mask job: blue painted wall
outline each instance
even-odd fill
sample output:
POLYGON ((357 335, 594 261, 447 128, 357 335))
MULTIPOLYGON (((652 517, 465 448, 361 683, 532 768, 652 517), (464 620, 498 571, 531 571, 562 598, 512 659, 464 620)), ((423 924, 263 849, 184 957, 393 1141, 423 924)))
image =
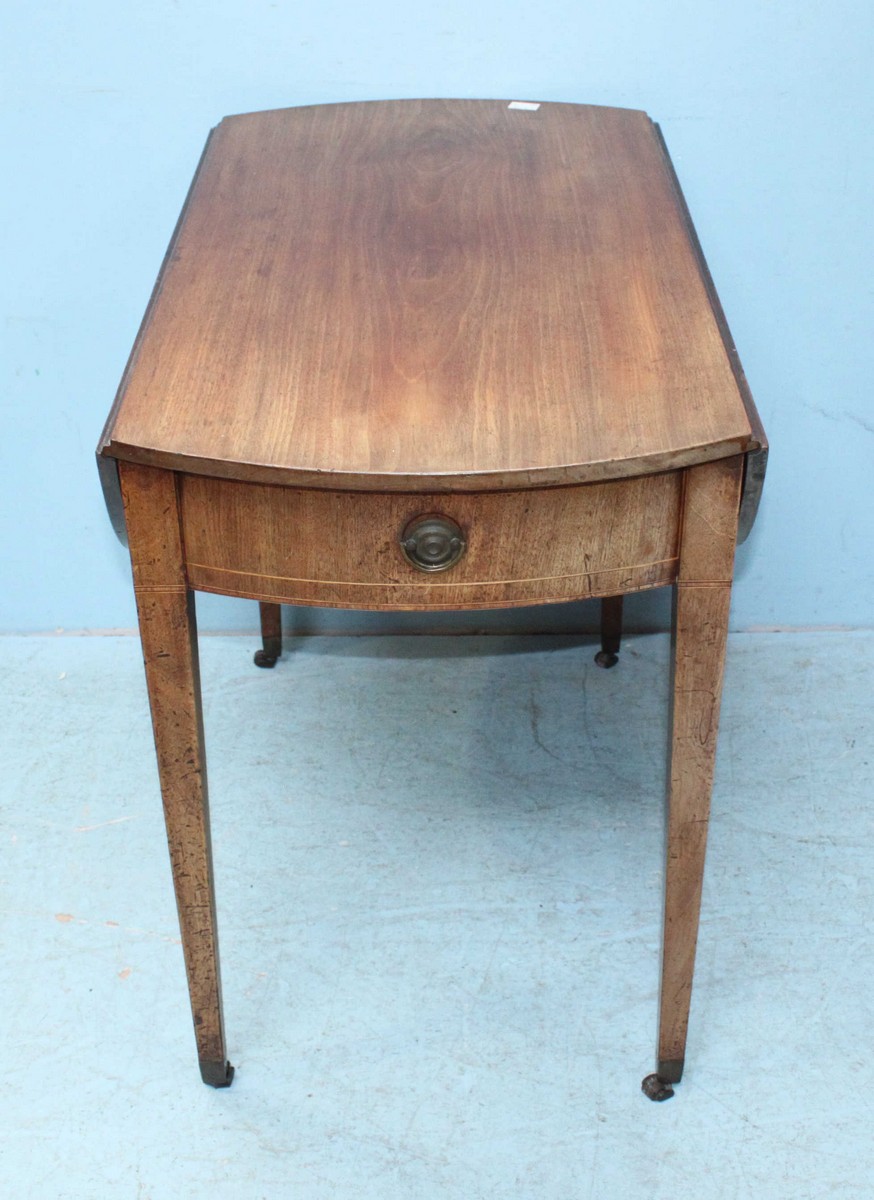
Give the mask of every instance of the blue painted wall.
MULTIPOLYGON (((415 9, 398 2, 265 3, 261 0, 153 0, 148 4, 48 1, 4 13, 2 288, 2 519, 0 629, 105 628, 135 624, 127 562, 104 518, 92 453, 206 133, 226 113, 328 101, 415 96, 502 97, 601 103, 646 109, 663 127, 773 446, 765 505, 752 539, 741 551, 734 625, 872 625, 874 582, 874 451, 872 255, 874 14, 866 2, 651 0, 437 3, 415 9)), ((254 605, 207 597, 200 605, 202 627, 251 627, 254 605)), ((313 613, 300 615, 307 628, 371 627, 385 618, 313 613)), ((643 623, 665 619, 664 598, 636 598, 632 616, 643 623)), ((592 613, 574 606, 549 615, 557 627, 578 628, 592 613)), ((543 624, 543 614, 503 614, 501 625, 543 624)))

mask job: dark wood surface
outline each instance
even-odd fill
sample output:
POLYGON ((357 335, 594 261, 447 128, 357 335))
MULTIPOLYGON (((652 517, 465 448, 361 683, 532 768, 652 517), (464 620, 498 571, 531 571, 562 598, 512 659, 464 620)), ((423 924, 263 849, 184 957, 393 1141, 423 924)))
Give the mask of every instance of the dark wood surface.
POLYGON ((245 480, 372 490, 475 490, 582 482, 666 470, 745 451, 759 445, 689 225, 656 128, 642 111, 547 103, 534 112, 510 109, 506 101, 433 100, 343 104, 258 113, 224 119, 211 137, 103 441, 103 452, 120 459, 245 480))

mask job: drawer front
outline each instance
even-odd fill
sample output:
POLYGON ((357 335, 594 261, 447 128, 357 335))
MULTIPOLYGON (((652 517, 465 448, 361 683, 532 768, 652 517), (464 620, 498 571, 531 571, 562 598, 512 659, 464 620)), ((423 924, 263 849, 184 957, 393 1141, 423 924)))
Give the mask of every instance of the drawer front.
POLYGON ((182 519, 188 579, 194 589, 302 605, 387 609, 445 609, 509 607, 623 593, 670 583, 676 578, 682 472, 675 472, 607 483, 499 493, 383 494, 288 488, 187 475, 180 477, 182 519), (425 515, 453 522, 460 539, 451 552, 462 556, 448 569, 420 570, 409 560, 428 553, 428 545, 409 543, 405 554, 401 539, 425 515))

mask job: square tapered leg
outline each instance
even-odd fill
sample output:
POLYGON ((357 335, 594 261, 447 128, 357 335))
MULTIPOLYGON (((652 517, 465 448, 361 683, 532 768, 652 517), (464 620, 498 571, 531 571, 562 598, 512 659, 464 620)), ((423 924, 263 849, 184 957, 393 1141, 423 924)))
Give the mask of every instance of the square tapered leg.
POLYGON ((200 1068, 203 1081, 215 1087, 229 1086, 234 1072, 227 1059, 223 1020, 204 743, 193 594, 186 585, 174 473, 122 462, 120 470, 139 621, 166 826, 200 1068))
POLYGON ((691 469, 686 473, 679 576, 676 589, 673 629, 673 691, 665 887, 665 900, 657 1075, 648 1077, 643 1088, 654 1099, 666 1099, 683 1072, 695 958, 725 656, 742 466, 741 459, 729 459, 691 469))

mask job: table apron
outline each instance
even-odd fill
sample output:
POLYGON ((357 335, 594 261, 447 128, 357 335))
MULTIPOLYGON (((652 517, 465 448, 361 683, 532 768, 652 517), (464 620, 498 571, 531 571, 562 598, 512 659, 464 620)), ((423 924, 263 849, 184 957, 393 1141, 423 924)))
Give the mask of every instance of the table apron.
POLYGON ((193 589, 291 604, 369 609, 444 610, 509 607, 627 593, 672 583, 677 577, 683 472, 672 472, 604 483, 493 493, 364 493, 260 485, 192 475, 178 475, 187 580, 193 589), (448 517, 463 530, 467 552, 448 571, 417 571, 401 551, 400 534, 414 517, 432 513, 448 517))

